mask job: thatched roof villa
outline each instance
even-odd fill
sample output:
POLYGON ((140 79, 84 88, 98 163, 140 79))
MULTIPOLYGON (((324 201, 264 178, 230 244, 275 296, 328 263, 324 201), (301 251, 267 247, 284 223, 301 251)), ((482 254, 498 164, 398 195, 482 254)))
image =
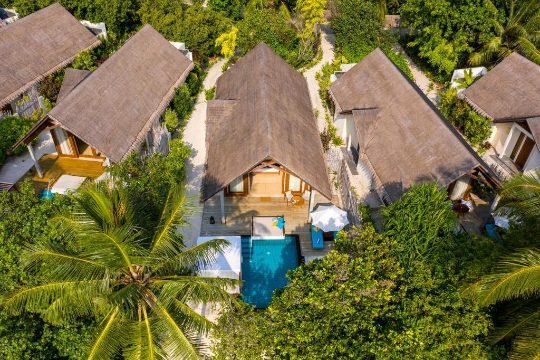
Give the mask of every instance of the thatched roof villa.
POLYGON ((67 65, 82 51, 93 48, 100 43, 99 39, 95 36, 65 9, 60 4, 56 3, 23 18, 7 26, 0 28, 0 83, 0 112, 16 112, 16 102, 22 94, 31 91, 40 80, 67 65))
POLYGON ((16 145, 25 144, 31 149, 31 141, 43 131, 51 131, 59 158, 74 158, 80 160, 97 162, 104 165, 119 162, 134 151, 149 153, 157 151, 167 152, 169 134, 160 120, 166 108, 172 99, 176 90, 185 80, 193 67, 193 63, 150 26, 146 25, 131 38, 96 70, 92 73, 78 70, 68 69, 59 95, 58 104, 30 130, 16 145))
POLYGON ((489 141, 492 147, 487 157, 504 174, 510 176, 520 171, 525 172, 540 168, 540 66, 517 53, 512 53, 481 78, 458 95, 471 105, 478 113, 491 119, 493 123, 492 135, 489 141))

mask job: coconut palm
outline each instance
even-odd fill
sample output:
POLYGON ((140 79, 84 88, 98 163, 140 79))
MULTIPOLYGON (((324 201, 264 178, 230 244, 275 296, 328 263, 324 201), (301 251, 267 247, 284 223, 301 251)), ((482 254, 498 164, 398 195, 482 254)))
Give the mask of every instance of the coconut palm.
POLYGON ((540 2, 537 0, 505 0, 506 18, 503 23, 496 19, 491 20, 495 31, 495 36, 491 38, 487 44, 477 52, 471 54, 468 62, 472 65, 487 65, 497 62, 516 51, 538 64, 540 64, 540 2))
POLYGON ((50 323, 66 323, 81 317, 93 316, 98 322, 98 330, 88 351, 87 359, 111 359, 121 354, 127 359, 197 359, 204 350, 202 338, 212 326, 208 320, 193 310, 193 306, 213 302, 231 305, 232 299, 226 290, 236 283, 231 280, 196 276, 199 268, 214 261, 215 257, 227 244, 225 240, 216 240, 189 248, 185 247, 177 230, 185 213, 185 195, 182 186, 174 187, 168 195, 157 228, 144 229, 137 226, 136 215, 128 195, 121 187, 101 183, 87 186, 74 196, 76 204, 73 211, 55 218, 65 245, 51 242, 43 242, 31 247, 22 259, 30 271, 35 271, 40 281, 37 285, 20 289, 6 297, 3 302, 4 309, 14 315, 25 311, 38 312, 50 323))
MULTIPOLYGON (((529 248, 520 250, 501 260, 493 273, 483 278, 470 289, 481 305, 486 306, 501 303, 512 304, 511 310, 504 315, 501 326, 497 327, 491 336, 494 342, 513 339, 513 345, 510 357, 514 359, 540 359, 540 303, 540 248, 529 248)), ((540 171, 529 175, 519 175, 504 184, 500 192, 503 211, 524 218, 538 219, 540 215, 540 171)))

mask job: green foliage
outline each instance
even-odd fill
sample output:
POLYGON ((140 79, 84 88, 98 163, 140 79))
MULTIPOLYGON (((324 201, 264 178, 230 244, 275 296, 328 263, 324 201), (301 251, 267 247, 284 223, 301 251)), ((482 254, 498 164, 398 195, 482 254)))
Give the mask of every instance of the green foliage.
POLYGON ((500 214, 518 217, 519 221, 513 222, 509 232, 504 238, 505 245, 516 245, 508 242, 508 235, 517 235, 522 237, 523 244, 526 248, 519 249, 503 257, 491 273, 486 275, 475 284, 466 289, 465 293, 484 306, 499 304, 495 309, 495 315, 497 319, 497 326, 491 335, 491 341, 496 342, 511 342, 510 359, 531 359, 540 356, 540 345, 538 341, 540 334, 539 323, 540 315, 540 231, 538 220, 540 213, 540 171, 529 175, 519 175, 511 179, 502 185, 500 192, 501 200, 497 210, 500 214), (522 231, 515 234, 516 228, 522 231))
MULTIPOLYGON (((33 123, 31 120, 16 116, 7 116, 0 120, 0 137, 0 166, 4 162, 6 157, 11 153, 12 146, 32 127, 33 123)), ((13 151, 13 155, 19 155, 25 152, 27 150, 23 147, 19 147, 13 151)))
POLYGON ((181 139, 172 139, 169 145, 170 147, 169 154, 166 156, 160 153, 156 153, 146 157, 142 158, 136 154, 132 154, 126 159, 119 163, 109 167, 109 171, 116 180, 126 182, 126 190, 138 208, 138 212, 145 215, 145 218, 155 219, 161 206, 164 202, 170 188, 183 181, 186 175, 185 162, 191 152, 189 148, 183 143, 181 139))
POLYGON ((183 17, 183 1, 179 0, 141 0, 139 12, 142 24, 149 24, 166 38, 172 41, 181 41, 181 39, 177 37, 181 27, 181 21, 183 17))
POLYGON ((37 285, 24 286, 4 298, 2 302, 3 311, 15 315, 37 312, 53 324, 71 324, 82 316, 98 319, 99 324, 84 357, 91 359, 111 359, 123 354, 125 358, 155 359, 162 353, 175 359, 198 359, 203 346, 194 339, 205 335, 213 324, 190 308, 187 304, 204 304, 210 301, 226 306, 234 300, 225 290, 237 283, 233 280, 200 277, 195 275, 200 268, 215 261, 215 257, 228 243, 224 240, 214 240, 186 249, 177 228, 184 223, 186 212, 184 186, 176 185, 169 190, 152 227, 143 227, 149 222, 141 222, 129 193, 115 183, 86 184, 74 195, 75 207, 54 218, 65 244, 56 244, 47 239, 32 244, 23 256, 24 268, 37 276, 37 285))
POLYGON ((208 100, 213 100, 215 96, 216 88, 215 86, 211 88, 207 90, 206 90, 205 94, 205 98, 208 102, 208 100))
POLYGON ((299 65, 297 61, 297 46, 298 42, 295 29, 290 25, 273 9, 264 9, 247 12, 244 19, 238 22, 237 47, 240 55, 244 55, 261 42, 265 42, 272 49, 289 63, 295 66, 299 65))
POLYGON ((226 16, 234 20, 241 20, 245 6, 247 1, 239 0, 208 0, 208 7, 214 11, 223 13, 226 16))
POLYGON ((180 31, 176 34, 176 38, 184 41, 189 49, 193 51, 195 55, 201 58, 206 58, 218 54, 219 50, 215 45, 216 39, 223 33, 230 29, 232 21, 223 15, 203 6, 199 4, 195 4, 188 7, 184 12, 181 24, 180 31))
POLYGON ((400 199, 383 210, 385 234, 397 240, 397 248, 400 259, 408 264, 420 259, 424 260, 438 255, 444 242, 451 241, 451 234, 456 224, 456 218, 445 190, 437 188, 436 184, 421 184, 412 187, 406 191, 400 199))
MULTIPOLYGON (((40 201, 30 181, 20 184, 18 191, 0 192, 0 294, 7 294, 22 285, 29 285, 35 283, 37 279, 24 269, 20 261, 20 256, 24 249, 39 241, 58 241, 58 232, 49 220, 51 215, 70 206, 69 197, 56 197, 52 200, 40 201)), ((16 317, 9 316, 5 311, 0 311, 0 358, 17 360, 22 359, 37 359, 42 360, 56 358, 79 359, 85 344, 85 339, 89 339, 92 324, 79 323, 72 327, 54 326, 44 322, 39 316, 27 315, 16 317)))
POLYGON ((335 0, 335 13, 331 21, 331 24, 336 36, 336 47, 342 49, 348 59, 347 54, 368 53, 375 47, 381 44, 384 36, 382 25, 376 5, 368 0, 335 0))
POLYGON ((74 60, 71 65, 74 69, 93 71, 97 68, 97 59, 95 55, 92 50, 85 50, 78 54, 74 60))
POLYGON ((58 94, 60 90, 63 80, 64 75, 64 71, 58 71, 44 78, 39 84, 39 93, 53 103, 56 103, 58 94))
POLYGON ((394 256, 394 249, 398 246, 397 241, 379 234, 370 226, 365 226, 340 235, 334 250, 322 259, 300 267, 289 274, 291 282, 283 291, 275 295, 270 307, 265 311, 255 312, 246 308, 227 314, 220 319, 217 334, 219 341, 214 349, 217 359, 259 359, 263 353, 269 359, 435 359, 441 358, 458 359, 488 359, 489 350, 482 340, 488 330, 489 320, 478 308, 460 296, 455 282, 449 278, 432 276, 428 268, 418 263, 413 271, 407 272, 394 256))
POLYGON ((205 73, 199 64, 195 63, 194 67, 188 76, 185 82, 189 89, 190 96, 195 98, 203 88, 203 81, 206 74, 205 73))
POLYGON ((319 95, 321 99, 328 109, 333 109, 333 102, 330 96, 328 91, 331 84, 331 75, 340 70, 342 64, 348 61, 343 57, 337 57, 330 63, 325 63, 322 67, 320 71, 316 73, 315 77, 318 82, 319 88, 319 95))
POLYGON ((173 109, 181 120, 184 121, 188 118, 191 113, 194 103, 191 95, 190 90, 186 84, 179 87, 172 101, 171 105, 173 109))
POLYGON ((164 123, 168 131, 172 133, 173 132, 178 128, 179 123, 178 116, 176 112, 168 108, 165 112, 164 117, 164 123))
POLYGON ((405 73, 408 77, 412 79, 412 74, 404 57, 393 50, 393 46, 397 43, 397 38, 383 30, 382 22, 378 13, 381 10, 373 2, 366 0, 337 0, 335 3, 336 13, 332 19, 332 27, 336 35, 336 47, 341 51, 348 62, 355 63, 360 61, 379 46, 395 65, 405 73))
POLYGON ((451 88, 441 94, 441 98, 440 109, 442 113, 463 135, 467 141, 481 153, 486 149, 487 141, 491 135, 492 129, 492 122, 487 118, 480 115, 475 111, 464 101, 457 98, 457 92, 455 88, 451 88))
POLYGON ((506 15, 504 21, 496 18, 489 19, 489 22, 493 24, 495 34, 487 42, 483 47, 469 57, 469 63, 472 65, 487 65, 496 63, 512 53, 515 50, 532 61, 540 65, 540 39, 538 35, 540 31, 540 3, 536 0, 525 0, 523 1, 511 0, 503 2, 502 12, 506 15))
POLYGON ((496 19, 499 15, 497 9, 484 0, 433 0, 429 1, 419 0, 407 0, 400 9, 404 26, 408 27, 413 36, 408 46, 415 50, 420 58, 424 59, 437 74, 447 76, 458 66, 462 66, 474 49, 485 43, 492 32, 492 24, 486 19, 496 19))

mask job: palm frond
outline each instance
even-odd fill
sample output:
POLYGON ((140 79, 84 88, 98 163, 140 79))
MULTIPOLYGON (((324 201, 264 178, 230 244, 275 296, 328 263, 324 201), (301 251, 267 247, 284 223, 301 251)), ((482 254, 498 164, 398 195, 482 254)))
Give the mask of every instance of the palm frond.
POLYGON ((525 329, 527 329, 532 324, 540 321, 540 303, 537 301, 533 301, 532 303, 528 303, 523 306, 520 306, 517 310, 508 312, 500 321, 501 325, 497 327, 489 337, 489 338, 492 343, 496 343, 503 340, 511 338, 520 333, 525 329))
POLYGON ((188 209, 186 201, 185 187, 181 184, 171 187, 161 213, 160 220, 153 237, 150 248, 150 253, 158 253, 170 255, 175 255, 180 247, 182 247, 181 237, 178 232, 177 227, 183 224, 183 218, 187 215, 188 209))
POLYGON ((499 212, 504 212, 504 208, 513 210, 519 215, 529 217, 540 217, 540 171, 537 171, 531 174, 521 174, 514 177, 502 185, 501 189, 499 193, 501 197, 499 212))
POLYGON ((99 259, 93 259, 85 255, 66 250, 65 247, 46 241, 31 246, 29 250, 22 255, 22 263, 24 267, 30 270, 41 270, 41 274, 48 279, 67 280, 94 280, 107 278, 110 270, 107 266, 100 262, 99 259))
POLYGON ((514 340, 512 346, 512 350, 509 355, 509 359, 514 360, 523 360, 540 359, 540 341, 538 341, 540 338, 540 321, 532 322, 525 328, 521 332, 514 340))
POLYGON ((184 303, 201 304, 214 302, 224 305, 228 305, 233 302, 233 298, 228 291, 239 285, 238 281, 233 279, 195 276, 174 276, 167 279, 155 280, 151 284, 162 289, 159 294, 160 301, 165 304, 178 300, 184 303))
POLYGON ((197 339, 193 337, 188 338, 189 334, 185 334, 183 330, 175 320, 173 316, 164 305, 160 303, 157 299, 150 299, 149 304, 155 312, 155 317, 153 320, 153 327, 154 331, 160 338, 160 347, 163 351, 166 358, 177 359, 195 360, 199 358, 198 352, 202 350, 198 345, 197 339))
POLYGON ((230 245, 228 241, 223 239, 215 239, 200 244, 185 250, 171 257, 166 257, 155 264, 153 269, 158 276, 163 276, 188 272, 192 272, 208 266, 215 263, 218 254, 222 253, 225 248, 230 245))
POLYGON ((486 306, 497 302, 509 300, 522 297, 527 297, 531 295, 540 293, 540 250, 530 249, 526 249, 517 252, 511 255, 499 263, 494 274, 486 276, 478 282, 474 288, 476 297, 480 304, 486 306))
POLYGON ((105 319, 95 338, 87 356, 88 360, 108 360, 113 358, 118 353, 128 334, 124 331, 127 327, 122 327, 120 308, 117 307, 112 309, 109 315, 105 319))
POLYGON ((155 343, 154 336, 146 308, 146 304, 141 304, 140 311, 141 315, 141 319, 137 322, 133 324, 133 335, 130 339, 130 344, 123 353, 123 357, 127 360, 154 360, 158 358, 164 358, 155 343))
POLYGON ((52 305, 54 301, 65 296, 75 296, 72 294, 85 294, 88 298, 92 298, 95 294, 101 294, 103 290, 103 282, 98 280, 84 281, 64 281, 48 283, 26 288, 22 288, 4 298, 2 305, 5 310, 10 313, 16 315, 24 311, 24 310, 34 312, 44 311, 52 305))
POLYGON ((518 43, 517 48, 519 51, 521 53, 526 57, 535 63, 540 65, 540 51, 529 39, 524 36, 522 36, 518 38, 518 43))

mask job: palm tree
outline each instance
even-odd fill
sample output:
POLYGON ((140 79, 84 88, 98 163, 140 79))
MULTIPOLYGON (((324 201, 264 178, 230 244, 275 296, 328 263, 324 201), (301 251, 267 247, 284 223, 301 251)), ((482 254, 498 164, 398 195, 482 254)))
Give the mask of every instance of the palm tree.
POLYGON ((538 0, 505 0, 506 18, 504 24, 496 19, 491 20, 495 31, 495 36, 491 38, 487 44, 477 52, 471 54, 468 62, 472 65, 486 65, 497 62, 516 51, 528 58, 535 63, 540 64, 540 4, 538 0))
MULTIPOLYGON (((502 320, 502 325, 496 328, 490 338, 495 342, 513 339, 512 348, 510 359, 540 359, 540 304, 540 248, 534 247, 517 251, 500 261, 493 273, 484 277, 470 289, 482 307, 500 303, 512 304, 511 311, 507 311, 502 320)), ((524 218, 538 219, 540 215, 540 170, 530 175, 519 175, 504 184, 500 192, 501 198, 501 208, 503 212, 524 218)))
POLYGON ((205 349, 202 338, 212 326, 211 322, 193 310, 192 306, 213 302, 228 305, 233 301, 227 290, 235 281, 226 279, 197 276, 198 268, 214 261, 216 256, 228 243, 224 240, 215 240, 189 248, 185 247, 177 230, 185 213, 185 196, 182 185, 171 189, 164 204, 158 226, 149 230, 137 227, 136 214, 128 196, 122 187, 101 183, 90 185, 75 195, 75 209, 69 213, 61 215, 54 219, 58 223, 65 246, 49 241, 34 245, 22 258, 28 269, 36 272, 40 281, 37 285, 20 289, 6 297, 3 302, 4 309, 14 315, 25 311, 38 312, 50 323, 65 323, 80 317, 94 316, 98 321, 98 330, 88 351, 87 359, 109 359, 121 354, 127 359, 197 359, 205 349))

